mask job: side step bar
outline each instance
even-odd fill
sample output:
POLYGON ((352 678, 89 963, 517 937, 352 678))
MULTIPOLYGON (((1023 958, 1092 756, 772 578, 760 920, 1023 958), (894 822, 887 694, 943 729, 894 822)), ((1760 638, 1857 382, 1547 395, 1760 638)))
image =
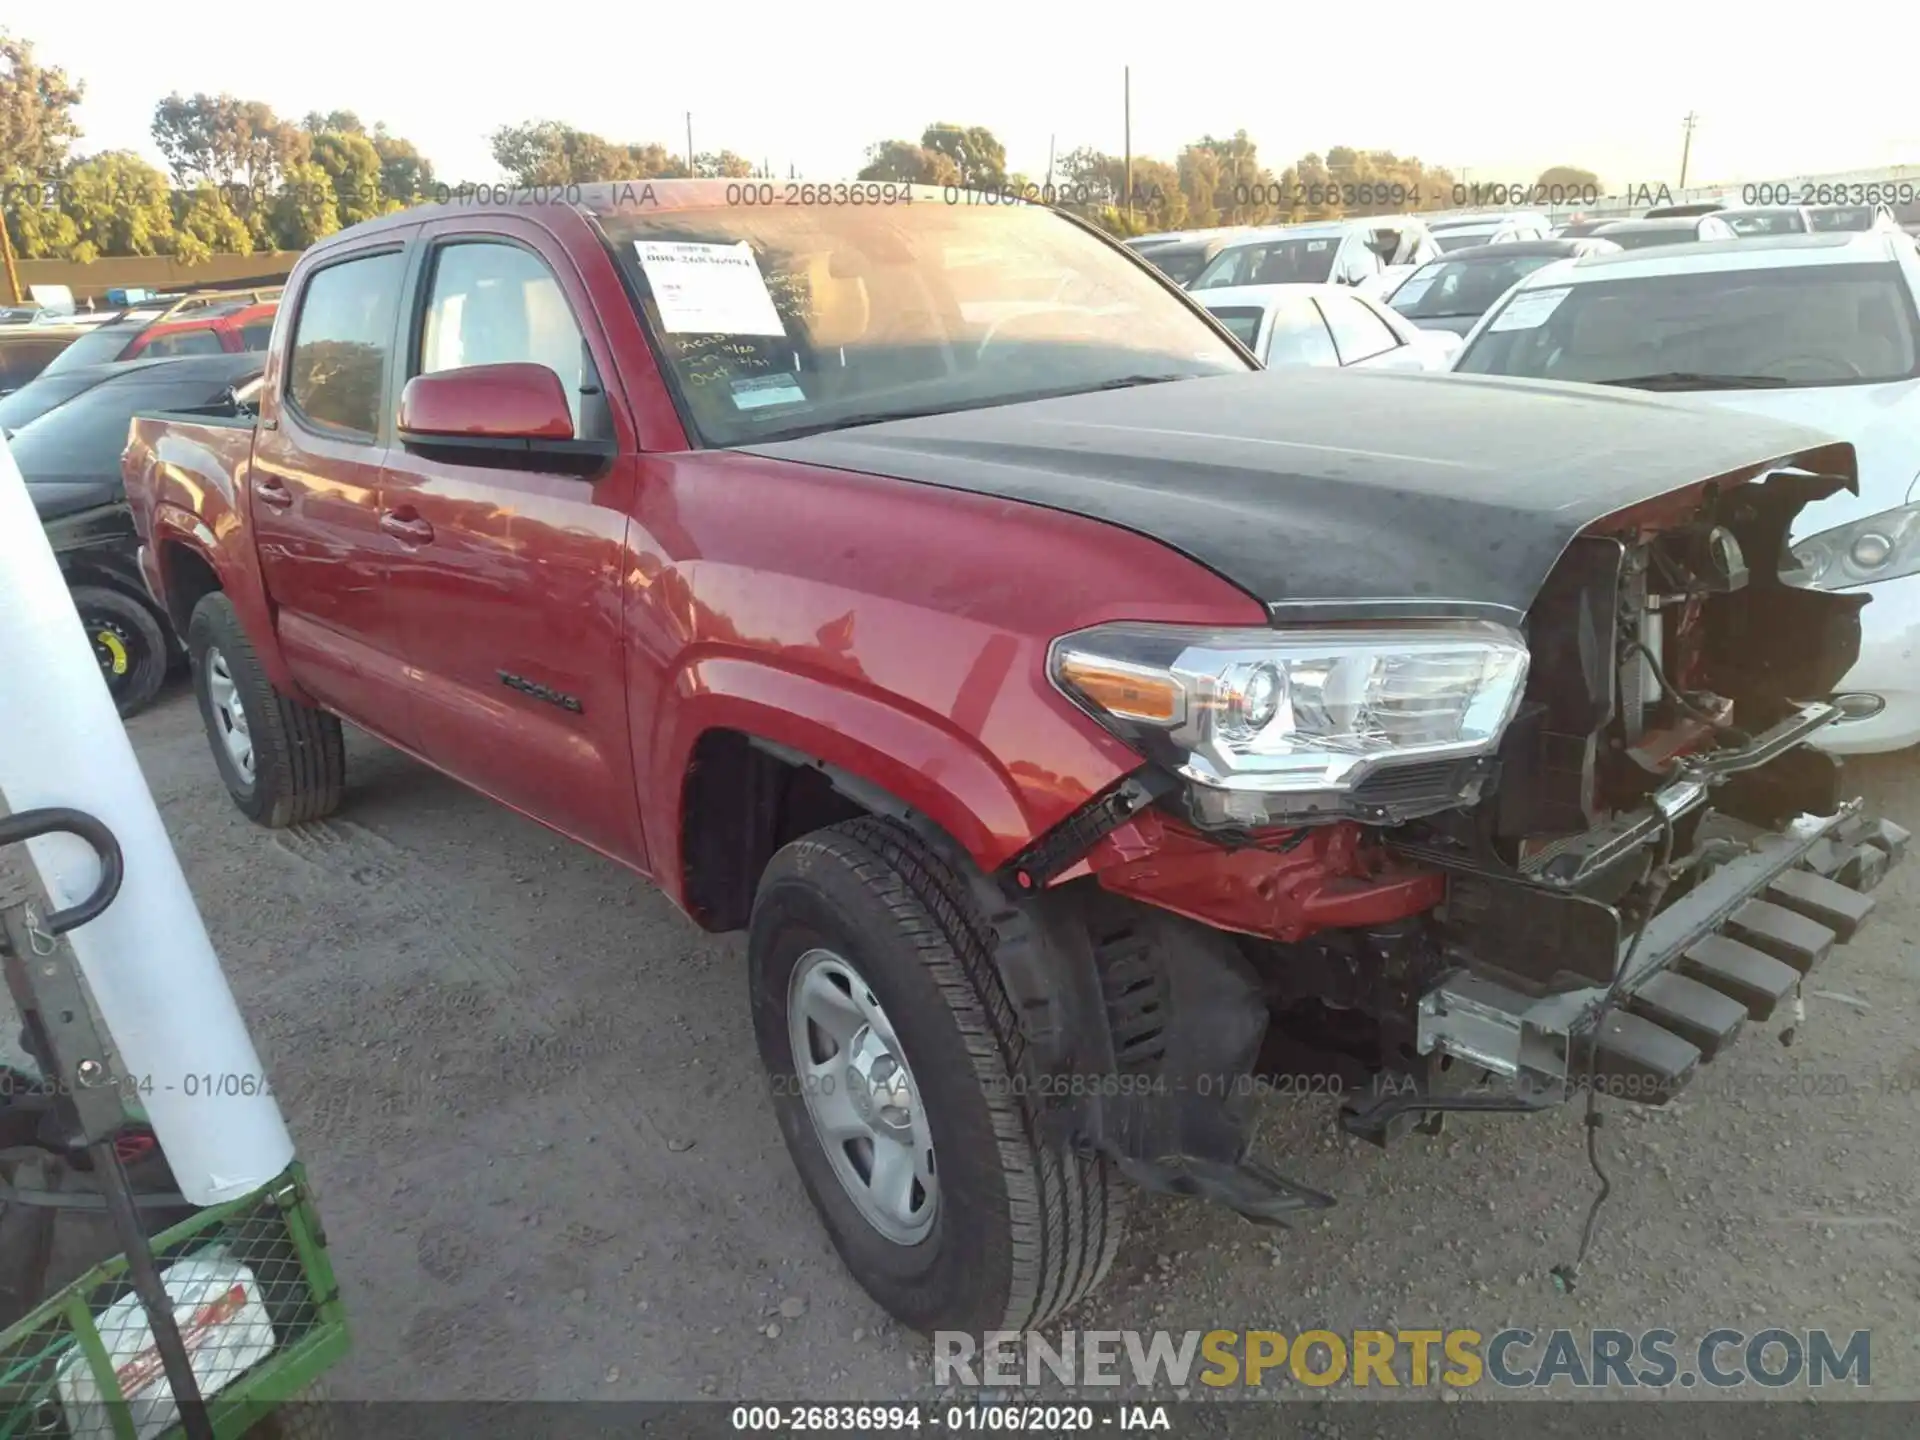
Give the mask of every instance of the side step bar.
MULTIPOLYGON (((1803 816, 1716 870, 1689 894, 1654 917, 1631 958, 1634 968, 1596 1034, 1594 1025, 1606 986, 1537 998, 1467 969, 1455 970, 1421 999, 1418 1049, 1457 1057, 1506 1078, 1526 1095, 1563 1095, 1584 1081, 1589 1061, 1606 1093, 1651 1104, 1662 1104, 1739 1035, 1748 1020, 1766 1021, 1840 941, 1851 938, 1875 907, 1869 892, 1905 854, 1909 832, 1884 820, 1867 818, 1856 802, 1830 817, 1803 816)), ((1446 1097, 1432 1096, 1415 1108, 1448 1109, 1446 1097)), ((1367 1123, 1359 1113, 1348 1116, 1350 1129, 1367 1123)))

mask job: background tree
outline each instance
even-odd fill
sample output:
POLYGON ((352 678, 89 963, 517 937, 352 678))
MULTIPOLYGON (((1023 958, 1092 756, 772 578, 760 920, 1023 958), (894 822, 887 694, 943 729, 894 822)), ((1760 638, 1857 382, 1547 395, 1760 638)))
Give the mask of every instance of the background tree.
POLYGON ((73 112, 83 97, 84 85, 70 81, 62 69, 37 64, 32 44, 0 28, 0 222, 5 224, 18 254, 29 258, 60 254, 77 240, 70 218, 59 209, 53 187, 64 172, 79 129, 73 112))
POLYGON ((906 140, 890 139, 877 142, 867 149, 867 163, 856 175, 859 180, 935 185, 956 185, 960 183, 960 169, 949 156, 906 140))
POLYGON ((728 150, 697 154, 693 173, 700 178, 743 178, 751 176, 756 172, 752 162, 728 150))
POLYGON ((181 260, 190 264, 203 262, 215 254, 249 255, 256 249, 252 234, 244 218, 230 206, 228 193, 203 180, 190 191, 176 191, 173 196, 174 222, 174 253, 181 260))
MULTIPOLYGON (((686 161, 669 153, 664 146, 653 142, 619 144, 556 121, 531 121, 495 129, 489 142, 494 159, 515 186, 546 187, 620 180, 686 177, 686 161)), ((746 163, 732 156, 728 163, 746 163)), ((721 152, 715 163, 731 152, 721 152)))
POLYGON ((299 126, 280 119, 265 102, 241 100, 229 94, 182 96, 176 91, 157 103, 151 127, 153 141, 166 159, 176 184, 185 185, 204 179, 225 186, 240 185, 257 195, 265 195, 284 181, 290 169, 309 161, 311 136, 299 126))
POLYGON ((383 124, 377 123, 369 138, 381 160, 383 189, 388 197, 404 205, 414 203, 433 190, 435 182, 434 168, 412 142, 388 132, 383 124))
POLYGON ((1179 173, 1173 165, 1146 157, 1133 157, 1131 207, 1128 202, 1126 159, 1083 146, 1057 159, 1055 171, 1056 193, 1063 194, 1073 207, 1115 235, 1130 235, 1185 228, 1188 213, 1186 196, 1181 188, 1179 173))
POLYGON ((963 127, 937 121, 926 128, 919 142, 922 148, 947 158, 959 176, 956 183, 977 188, 996 188, 1007 183, 1005 148, 987 128, 979 126, 963 127))
POLYGON ((310 160, 290 166, 285 172, 282 185, 260 209, 268 244, 275 249, 302 250, 340 229, 338 202, 328 171, 310 160))
POLYGON ((174 218, 166 175, 130 151, 104 152, 70 166, 61 186, 61 207, 73 222, 74 236, 63 258, 86 262, 104 255, 155 255, 172 253, 174 218))
POLYGON ((1592 171, 1568 165, 1553 165, 1542 171, 1536 183, 1540 188, 1561 187, 1565 190, 1601 195, 1606 193, 1597 175, 1592 171))
POLYGON ((400 207, 401 202, 385 194, 381 158, 370 140, 362 133, 325 131, 311 137, 312 162, 327 173, 334 192, 338 227, 344 228, 400 207))

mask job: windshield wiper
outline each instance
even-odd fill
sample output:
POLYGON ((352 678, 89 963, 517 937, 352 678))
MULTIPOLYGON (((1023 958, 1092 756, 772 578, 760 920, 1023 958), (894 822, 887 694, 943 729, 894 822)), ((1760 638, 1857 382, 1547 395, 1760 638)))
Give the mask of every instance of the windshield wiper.
POLYGON ((1776 376, 1672 371, 1587 382, 1601 385, 1656 390, 1685 390, 1791 388, 1801 383, 1776 376))

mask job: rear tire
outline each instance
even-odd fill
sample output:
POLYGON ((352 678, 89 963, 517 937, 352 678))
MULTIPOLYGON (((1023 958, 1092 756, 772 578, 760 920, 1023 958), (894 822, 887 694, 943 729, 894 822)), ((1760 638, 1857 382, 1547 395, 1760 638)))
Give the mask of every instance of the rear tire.
POLYGON ((157 618, 143 603, 118 591, 91 585, 75 585, 69 590, 120 716, 126 718, 150 706, 165 679, 170 659, 169 639, 157 618))
POLYGON ((992 959, 990 935, 960 875, 915 833, 894 821, 861 818, 804 836, 776 853, 761 880, 750 925, 749 968, 755 1030, 779 1123, 793 1160, 839 1254, 856 1279, 890 1314, 917 1330, 1021 1330, 1050 1323, 1086 1296, 1103 1279, 1124 1232, 1124 1192, 1119 1174, 1103 1159, 1083 1157, 1044 1139, 1019 1074, 1024 1040, 992 959), (843 1086, 851 1108, 862 1114, 924 1117, 931 1143, 925 1170, 939 1192, 929 1221, 894 1220, 891 1235, 866 1213, 881 1188, 877 1154, 885 1139, 827 1140, 836 1125, 816 1115, 832 1076, 851 1074, 876 1034, 899 1059, 862 1075, 906 1074, 905 1098, 895 1091, 892 1109, 867 1078, 843 1086), (809 1022, 808 974, 822 972, 864 1014, 867 1037, 836 1040, 809 1022), (859 1198, 862 1152, 872 1190, 859 1198))
POLYGON ((337 810, 344 793, 345 759, 343 734, 337 717, 280 693, 268 680, 228 598, 217 591, 200 599, 189 622, 187 644, 196 695, 220 776, 241 812, 264 827, 281 828, 321 818, 337 810))

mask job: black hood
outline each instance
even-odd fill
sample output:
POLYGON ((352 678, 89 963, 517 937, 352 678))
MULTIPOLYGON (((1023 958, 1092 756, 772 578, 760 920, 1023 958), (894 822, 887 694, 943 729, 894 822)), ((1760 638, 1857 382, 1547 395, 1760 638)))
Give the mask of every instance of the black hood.
POLYGON ((1706 411, 1629 393, 1531 379, 1303 369, 1173 382, 870 425, 743 449, 760 455, 1014 499, 1105 521, 1162 541, 1266 602, 1276 619, 1401 617, 1520 619, 1569 542, 1588 524, 1631 505, 1707 479, 1743 480, 1789 460, 1854 483, 1853 450, 1812 429, 1726 411, 1706 411))

